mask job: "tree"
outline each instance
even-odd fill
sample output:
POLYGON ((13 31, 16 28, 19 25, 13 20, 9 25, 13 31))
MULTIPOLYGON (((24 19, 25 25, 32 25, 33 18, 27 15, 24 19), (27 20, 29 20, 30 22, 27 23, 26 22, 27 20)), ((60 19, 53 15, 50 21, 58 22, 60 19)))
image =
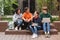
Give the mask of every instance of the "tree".
POLYGON ((4 15, 4 0, 0 0, 0 15, 4 15))
POLYGON ((17 8, 13 8, 17 6, 19 5, 18 4, 17 0, 5 0, 4 3, 5 7, 4 5, 4 13, 5 15, 9 15, 13 14, 13 11, 17 8), (14 5, 13 6, 13 4, 14 4, 14 5), (15 5, 16 5, 16 6, 15 6, 15 5))
MULTIPOLYGON (((22 4, 23 0, 17 0, 18 1, 18 6, 22 10, 24 9, 22 7, 23 6, 23 3, 22 4)), ((23 12, 23 11, 22 12, 23 12)))
POLYGON ((52 0, 37 0, 37 3, 38 7, 37 7, 40 11, 42 8, 42 6, 47 6, 50 12, 52 11, 54 6, 53 7, 53 3, 52 0))
POLYGON ((59 19, 60 21, 60 0, 56 0, 58 1, 58 7, 59 19))

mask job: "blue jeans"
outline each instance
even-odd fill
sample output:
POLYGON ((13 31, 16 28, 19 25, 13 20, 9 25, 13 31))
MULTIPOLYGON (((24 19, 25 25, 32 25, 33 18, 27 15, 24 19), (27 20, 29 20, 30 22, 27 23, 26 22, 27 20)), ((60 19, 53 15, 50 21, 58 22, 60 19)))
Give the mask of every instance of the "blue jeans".
POLYGON ((38 30, 40 30, 40 26, 30 26, 32 25, 29 26, 31 31, 32 31, 32 33, 38 34, 38 30))
POLYGON ((18 21, 18 25, 19 27, 22 23, 22 20, 18 20, 17 23, 18 21))
POLYGON ((23 21, 21 20, 16 20, 18 21, 14 22, 15 28, 17 25, 18 29, 19 29, 19 28, 22 24, 23 21))
POLYGON ((44 32, 50 32, 50 23, 45 22, 44 24, 43 22, 43 28, 44 32))

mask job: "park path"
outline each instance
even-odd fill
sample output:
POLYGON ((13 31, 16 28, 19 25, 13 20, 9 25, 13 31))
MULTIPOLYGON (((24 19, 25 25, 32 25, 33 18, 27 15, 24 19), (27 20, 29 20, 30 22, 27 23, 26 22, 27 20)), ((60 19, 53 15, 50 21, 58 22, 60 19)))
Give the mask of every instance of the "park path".
POLYGON ((31 35, 5 35, 5 33, 4 32, 0 32, 0 40, 60 40, 60 33, 59 31, 58 35, 51 35, 51 37, 49 38, 45 38, 45 36, 43 35, 39 35, 39 37, 34 39, 31 38, 31 35))

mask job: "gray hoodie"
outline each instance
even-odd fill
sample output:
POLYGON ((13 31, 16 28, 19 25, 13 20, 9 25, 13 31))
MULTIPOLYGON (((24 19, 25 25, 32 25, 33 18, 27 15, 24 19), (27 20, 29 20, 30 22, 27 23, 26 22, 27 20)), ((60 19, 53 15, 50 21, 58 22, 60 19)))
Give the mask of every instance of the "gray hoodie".
POLYGON ((19 14, 19 15, 15 13, 13 16, 13 21, 15 22, 19 19, 17 18, 21 18, 18 20, 22 20, 22 13, 19 14))

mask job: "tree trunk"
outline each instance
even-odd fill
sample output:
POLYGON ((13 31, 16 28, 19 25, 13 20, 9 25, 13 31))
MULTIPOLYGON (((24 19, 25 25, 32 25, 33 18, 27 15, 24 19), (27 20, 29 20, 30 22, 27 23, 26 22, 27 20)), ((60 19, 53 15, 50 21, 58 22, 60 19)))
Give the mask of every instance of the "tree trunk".
POLYGON ((60 0, 56 0, 58 1, 58 7, 59 19, 60 21, 60 0))
POLYGON ((59 3, 59 21, 60 19, 60 1, 59 3))
POLYGON ((60 19, 60 10, 59 12, 59 21, 60 19))
POLYGON ((23 0, 17 0, 18 2, 18 6, 22 11, 23 5, 23 0))

